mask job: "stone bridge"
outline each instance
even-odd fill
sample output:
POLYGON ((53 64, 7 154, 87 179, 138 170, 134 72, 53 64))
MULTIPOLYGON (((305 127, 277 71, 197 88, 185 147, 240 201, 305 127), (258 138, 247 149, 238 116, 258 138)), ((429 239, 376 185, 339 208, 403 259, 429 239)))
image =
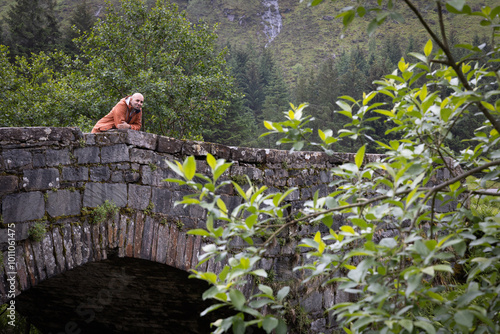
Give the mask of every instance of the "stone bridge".
MULTIPOLYGON (((232 147, 210 143, 180 140, 136 131, 125 130, 96 134, 85 134, 76 128, 41 128, 0 128, 0 201, 1 211, 0 250, 3 254, 0 269, 1 304, 21 299, 35 288, 62 275, 95 263, 125 259, 142 259, 186 271, 196 266, 203 242, 201 238, 185 234, 188 229, 204 227, 205 211, 195 207, 173 206, 175 202, 188 193, 186 189, 161 180, 175 175, 167 168, 165 160, 179 160, 192 154, 197 160, 198 170, 209 171, 204 158, 208 154, 234 162, 222 179, 243 180, 242 175, 248 175, 253 182, 266 185, 272 190, 295 186, 300 188, 289 197, 292 207, 299 207, 317 191, 322 195, 327 195, 332 177, 329 170, 336 165, 353 158, 353 154, 341 154, 333 157, 317 152, 300 152, 232 147), (107 218, 100 216, 111 201, 119 210, 107 218), (32 228, 45 226, 47 233, 39 232, 32 228)), ((300 278, 291 270, 302 259, 295 249, 299 239, 314 232, 315 227, 305 225, 288 231, 286 236, 276 241, 263 264, 265 270, 272 273, 276 280, 287 280, 300 278)), ((347 294, 332 287, 328 289, 311 288, 296 295, 296 302, 308 315, 311 321, 307 323, 309 333, 328 332, 336 325, 322 310, 347 299, 347 294)), ((240 203, 231 185, 223 189, 226 204, 230 210, 240 203)), ((222 267, 209 260, 204 266, 217 272, 222 267)), ((112 270, 89 268, 75 275, 112 270)), ((379 155, 367 155, 368 162, 378 159, 379 155)), ((138 279, 147 285, 147 275, 138 279)), ((333 224, 342 224, 341 218, 333 224)), ((65 285, 63 279, 57 286, 65 285)))

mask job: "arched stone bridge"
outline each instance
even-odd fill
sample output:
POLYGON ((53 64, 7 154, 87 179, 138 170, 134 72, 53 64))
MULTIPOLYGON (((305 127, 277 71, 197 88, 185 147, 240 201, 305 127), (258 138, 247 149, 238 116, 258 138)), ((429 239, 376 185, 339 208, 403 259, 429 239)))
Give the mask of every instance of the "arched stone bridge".
MULTIPOLYGON (((294 186, 300 188, 289 197, 293 207, 301 206, 303 201, 311 199, 316 190, 322 195, 329 193, 328 184, 333 180, 329 170, 337 164, 353 159, 353 154, 340 154, 332 157, 318 152, 299 152, 231 147, 210 143, 179 140, 136 131, 125 130, 96 134, 83 134, 78 128, 0 128, 0 200, 1 210, 0 249, 3 253, 0 280, 1 304, 9 300, 9 293, 21 294, 49 278, 86 264, 107 259, 110 254, 153 261, 187 271, 196 266, 202 245, 202 238, 187 235, 186 230, 204 226, 205 211, 194 207, 174 207, 174 203, 188 193, 187 189, 161 181, 174 175, 166 166, 165 159, 172 161, 194 154, 199 170, 209 170, 204 159, 208 153, 235 163, 222 178, 238 180, 245 174, 254 182, 267 185, 271 190, 294 186), (113 202, 120 210, 110 218, 96 224, 97 210, 103 209, 106 201, 113 202), (49 230, 36 241, 36 233, 30 233, 30 227, 42 224, 49 230)), ((276 242, 264 264, 264 269, 273 272, 278 280, 288 280, 300 275, 291 271, 298 260, 295 250, 298 238, 314 232, 312 227, 302 226, 300 230, 290 230, 282 242, 276 242)), ((320 291, 316 289, 304 292, 298 301, 313 319, 311 332, 325 331, 335 325, 321 310, 348 299, 346 293, 332 289, 320 291)), ((231 209, 240 203, 231 186, 226 186, 224 195, 227 206, 231 209)), ((379 155, 367 155, 368 162, 378 159, 379 155)), ((203 264, 217 271, 212 261, 203 264)), ((437 177, 447 178, 444 174, 437 177)))

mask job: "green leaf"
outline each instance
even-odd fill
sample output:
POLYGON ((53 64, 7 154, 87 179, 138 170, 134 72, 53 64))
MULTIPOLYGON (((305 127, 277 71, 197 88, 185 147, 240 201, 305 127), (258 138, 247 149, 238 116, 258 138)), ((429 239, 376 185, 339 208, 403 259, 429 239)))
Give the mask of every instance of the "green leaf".
POLYGON ((430 53, 431 54, 433 46, 432 40, 429 39, 424 48, 424 53, 426 57, 429 57, 430 53))
POLYGON ((223 213, 227 215, 227 208, 225 202, 220 198, 218 198, 217 201, 217 205, 218 207, 222 212, 223 213))
POLYGON ((408 298, 412 292, 413 293, 421 284, 421 282, 423 275, 420 273, 416 274, 412 274, 407 280, 408 284, 405 293, 405 294, 408 298))
POLYGON ((456 9, 458 11, 462 11, 463 8, 466 2, 465 0, 448 0, 447 3, 449 5, 456 9))
POLYGON ((443 121, 447 122, 449 118, 453 111, 449 108, 441 108, 440 112, 440 116, 443 121))
POLYGON ((214 157, 209 153, 208 152, 206 160, 208 165, 213 169, 211 170, 214 170, 216 165, 216 161, 214 157))
POLYGON ((351 234, 355 235, 356 233, 352 227, 348 225, 343 225, 345 226, 340 227, 341 230, 349 234, 351 234))
POLYGON ((208 231, 201 229, 193 229, 188 231, 187 230, 187 234, 194 235, 206 236, 210 236, 210 233, 208 231))
POLYGON ((268 286, 261 284, 260 283, 258 287, 260 291, 261 291, 265 294, 271 297, 271 298, 275 298, 273 296, 273 289, 268 286))
POLYGON ((266 332, 269 333, 277 327, 279 322, 278 319, 275 318, 270 316, 267 316, 263 321, 263 327, 266 332))
POLYGON ((233 305, 237 310, 241 310, 243 307, 246 301, 246 299, 244 295, 238 290, 234 289, 231 289, 229 292, 229 296, 231 301, 233 305))
POLYGON ((290 290, 290 287, 286 286, 285 286, 278 291, 277 296, 277 300, 280 302, 284 301, 283 300, 288 294, 290 290))
POLYGON ((232 326, 233 334, 245 334, 246 327, 244 321, 244 320, 237 316, 234 316, 230 319, 232 319, 232 326))
MULTIPOLYGON (((335 102, 337 103, 336 104, 343 109, 341 110, 346 112, 348 113, 342 113, 345 115, 351 118, 352 118, 352 110, 350 106, 345 102, 341 100, 339 100, 335 102)), ((341 113, 341 111, 337 111, 340 113, 341 113)))
POLYGON ((254 275, 266 278, 268 277, 267 272, 263 269, 258 269, 253 271, 252 270, 252 274, 254 274, 254 275))
POLYGON ((430 323, 423 321, 418 320, 420 321, 414 321, 414 325, 425 330, 427 333, 432 334, 436 334, 436 331, 433 325, 430 323))
POLYGON ((192 180, 196 172, 196 162, 194 156, 188 156, 190 157, 186 158, 183 164, 184 175, 187 180, 192 180))
POLYGON ((414 332, 413 331, 413 322, 411 320, 407 319, 403 319, 399 321, 399 324, 404 328, 410 333, 414 332))
POLYGON ((277 334, 286 334, 288 332, 287 329, 286 323, 281 319, 279 319, 279 323, 275 331, 276 333, 277 334))
POLYGON ((201 312, 200 316, 204 316, 210 312, 218 309, 224 306, 226 306, 227 305, 222 303, 220 304, 216 304, 212 305, 204 310, 205 311, 201 312))
POLYGON ((363 162, 366 148, 366 145, 363 145, 357 152, 355 156, 355 162, 357 167, 360 168, 363 162))
POLYGON ((468 310, 459 310, 454 314, 454 318, 457 323, 464 326, 468 328, 471 328, 473 324, 474 318, 474 317, 473 313, 468 310))

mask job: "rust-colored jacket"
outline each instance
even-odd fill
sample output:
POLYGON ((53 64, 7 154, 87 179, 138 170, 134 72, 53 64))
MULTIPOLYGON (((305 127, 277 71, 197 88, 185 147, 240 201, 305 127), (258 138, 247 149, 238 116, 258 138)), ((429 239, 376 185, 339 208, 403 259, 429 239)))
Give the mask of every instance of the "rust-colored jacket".
POLYGON ((127 106, 126 100, 131 96, 127 96, 119 101, 108 114, 98 121, 90 133, 96 133, 112 129, 117 128, 117 125, 124 121, 130 125, 132 130, 140 130, 142 123, 141 124, 142 114, 142 109, 138 112, 134 111, 128 104, 127 106))

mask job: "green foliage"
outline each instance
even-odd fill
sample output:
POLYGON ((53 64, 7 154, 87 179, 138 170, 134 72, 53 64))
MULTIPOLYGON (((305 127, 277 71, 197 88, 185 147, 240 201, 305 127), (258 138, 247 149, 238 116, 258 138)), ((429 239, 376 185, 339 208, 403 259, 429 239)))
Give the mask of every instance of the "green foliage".
POLYGON ((116 204, 107 200, 103 203, 103 204, 97 207, 90 211, 91 218, 90 220, 92 224, 99 224, 113 218, 118 213, 119 209, 116 205, 116 204))
POLYGON ((80 45, 84 54, 88 60, 87 70, 101 96, 110 103, 109 108, 122 97, 137 91, 143 93, 145 97, 143 124, 147 131, 180 138, 193 138, 201 133, 201 126, 209 120, 219 121, 225 113, 231 93, 231 79, 224 71, 224 51, 216 53, 216 35, 208 25, 201 23, 192 25, 178 9, 176 5, 164 0, 158 0, 155 7, 149 9, 143 0, 123 0, 119 9, 110 6, 107 10, 106 19, 98 21, 90 33, 80 39, 80 45))
POLYGON ((9 63, 9 53, 5 47, 0 46, 0 60, 3 70, 0 76, 2 83, 2 98, 6 112, 0 121, 0 126, 80 126, 87 131, 123 97, 140 91, 145 97, 145 105, 143 109, 143 130, 181 138, 199 138, 203 125, 209 121, 218 122, 225 113, 230 99, 234 97, 231 78, 225 71, 225 51, 216 51, 216 36, 213 29, 202 23, 194 25, 187 21, 184 13, 178 11, 177 6, 164 0, 159 0, 153 8, 148 8, 143 0, 123 0, 119 9, 109 6, 105 19, 98 21, 89 32, 83 34, 76 41, 82 56, 74 59, 61 52, 35 54, 29 58, 23 57, 17 58, 14 64, 9 63))
POLYGON ((53 0, 18 0, 10 9, 6 17, 9 33, 9 44, 14 56, 28 56, 32 53, 38 53, 41 51, 52 51, 59 41, 60 33, 54 9, 55 4, 53 0))
POLYGON ((47 231, 46 226, 44 223, 40 222, 35 222, 29 229, 28 234, 30 239, 36 242, 43 240, 44 236, 45 235, 47 231))
MULTIPOLYGON (((198 205, 207 210, 206 228, 193 229, 188 233, 205 237, 209 240, 200 257, 201 264, 211 259, 227 263, 220 273, 193 270, 193 276, 212 284, 203 296, 219 302, 203 313, 225 306, 233 307, 238 315, 216 321, 214 334, 229 331, 242 334, 247 326, 256 324, 267 332, 285 332, 286 296, 291 289, 285 286, 276 293, 270 286, 258 285, 259 294, 244 296, 238 289, 252 276, 265 278, 268 274, 258 266, 269 245, 286 228, 306 222, 320 222, 328 228, 302 240, 300 246, 307 251, 305 264, 293 269, 304 270, 304 285, 313 280, 336 285, 340 289, 355 296, 350 301, 333 305, 330 309, 346 333, 500 333, 500 279, 500 221, 497 211, 479 212, 469 202, 479 195, 489 208, 497 205, 498 192, 490 191, 491 181, 497 182, 500 175, 500 114, 498 64, 500 57, 499 7, 472 9, 463 1, 434 1, 440 20, 437 34, 410 0, 403 3, 416 15, 431 38, 420 51, 409 54, 413 62, 401 57, 396 70, 375 82, 376 89, 357 98, 341 96, 335 111, 348 119, 348 123, 338 131, 309 128, 312 118, 304 113, 308 104, 292 105, 282 122, 266 121, 267 134, 282 136, 278 143, 292 145, 292 152, 308 145, 333 155, 332 145, 342 139, 363 140, 352 160, 332 168, 334 191, 323 198, 317 194, 297 212, 291 209, 287 197, 295 188, 272 194, 265 186, 258 188, 250 184, 246 192, 234 181, 216 182, 230 164, 209 155, 206 160, 211 169, 210 176, 198 175, 194 158, 189 156, 184 162, 169 163, 170 168, 181 178, 165 180, 190 187, 194 191, 176 205, 198 205), (463 43, 460 47, 468 51, 457 60, 446 36, 442 15, 444 10, 462 17, 476 16, 482 19, 481 26, 491 30, 492 48, 486 52, 480 47, 463 43), (469 136, 471 146, 457 153, 446 146, 452 129, 472 109, 485 117, 469 136), (243 203, 230 212, 216 190, 231 182, 243 203), (387 125, 386 133, 394 134, 395 139, 385 142, 371 138, 367 133, 381 116, 387 125), (384 154, 378 161, 366 162, 367 145, 367 140, 384 154), (480 175, 477 188, 467 188, 463 184, 470 175, 480 175), (337 230, 333 230, 333 222, 341 214, 346 223, 337 230), (379 237, 388 225, 394 227, 394 236, 379 237), (227 248, 236 238, 242 247, 231 252, 227 248), (266 315, 261 311, 264 305, 268 306, 266 315)), ((338 16, 347 27, 355 18, 374 12, 368 30, 371 35, 388 18, 399 19, 390 0, 367 6, 365 0, 343 9, 338 16)), ((314 0, 311 5, 318 5, 323 0, 314 0)))
POLYGON ((64 46, 68 53, 77 55, 79 51, 78 47, 74 44, 73 40, 80 37, 85 33, 91 30, 97 18, 93 14, 90 5, 87 0, 83 0, 77 4, 71 15, 69 19, 69 25, 65 31, 64 42, 64 46))

